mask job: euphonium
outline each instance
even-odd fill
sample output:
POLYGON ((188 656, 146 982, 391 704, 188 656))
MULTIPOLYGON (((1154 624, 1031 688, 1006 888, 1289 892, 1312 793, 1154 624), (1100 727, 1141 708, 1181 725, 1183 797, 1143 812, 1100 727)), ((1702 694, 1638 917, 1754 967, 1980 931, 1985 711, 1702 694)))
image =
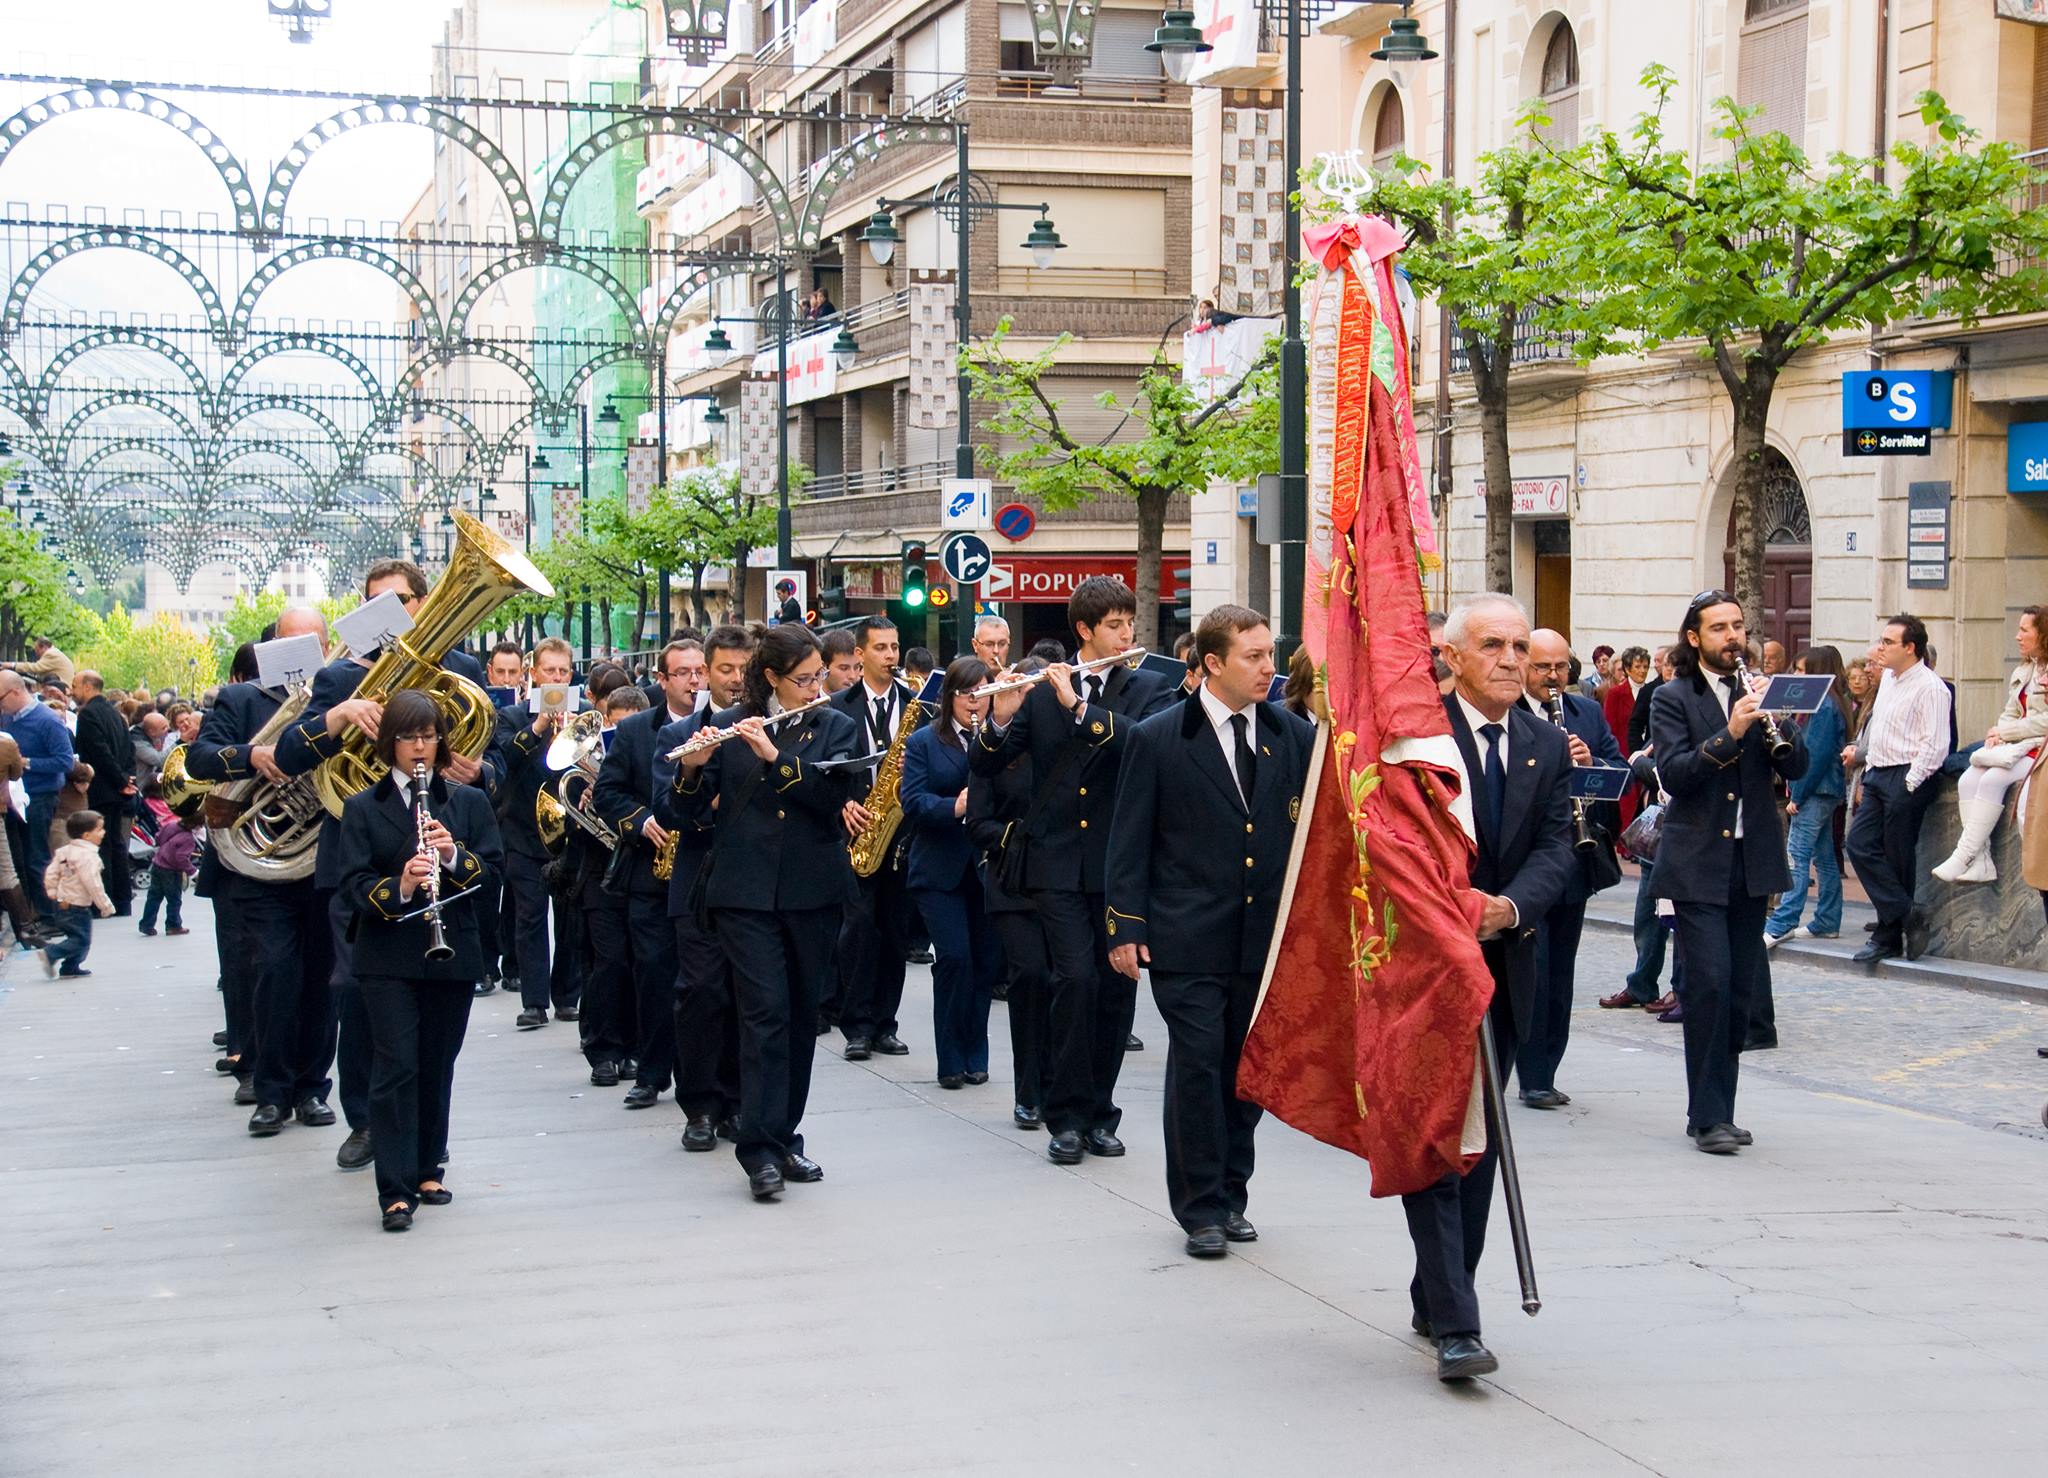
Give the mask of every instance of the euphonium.
POLYGON ((549 768, 563 771, 559 779, 537 791, 535 798, 535 822, 542 841, 551 854, 559 851, 567 836, 567 827, 572 820, 609 851, 617 846, 617 832, 590 808, 602 755, 602 715, 593 710, 576 716, 551 745, 545 758, 549 768), (559 748, 568 740, 567 752, 559 748))
POLYGON ((869 822, 850 840, 849 853, 854 872, 861 877, 871 876, 881 868, 903 819, 900 789, 905 747, 911 736, 929 716, 925 705, 913 698, 908 700, 896 734, 881 760, 873 784, 862 804, 869 813, 869 822))
MULTIPOLYGON (((454 752, 475 760, 483 752, 494 733, 495 710, 486 693, 472 682, 442 671, 442 658, 502 604, 523 591, 551 598, 554 587, 521 553, 468 514, 454 512, 458 542, 447 569, 414 614, 413 628, 392 640, 363 677, 354 695, 380 704, 400 689, 418 689, 433 699, 449 722, 448 744, 454 752)), ((338 817, 347 798, 375 785, 389 768, 375 756, 374 743, 358 729, 347 732, 340 752, 322 763, 313 774, 319 795, 329 813, 338 817)))
MULTIPOLYGON (((310 771, 275 783, 260 776, 211 786, 201 805, 220 865, 239 875, 266 882, 298 881, 313 874, 323 806, 310 771)), ((310 683, 295 684, 271 719, 248 741, 251 749, 275 744, 288 727, 299 720, 310 698, 310 683)))
POLYGON ((169 750, 160 768, 159 778, 163 800, 180 819, 188 822, 197 818, 207 797, 214 787, 212 782, 202 781, 191 776, 186 768, 186 745, 180 743, 169 750))

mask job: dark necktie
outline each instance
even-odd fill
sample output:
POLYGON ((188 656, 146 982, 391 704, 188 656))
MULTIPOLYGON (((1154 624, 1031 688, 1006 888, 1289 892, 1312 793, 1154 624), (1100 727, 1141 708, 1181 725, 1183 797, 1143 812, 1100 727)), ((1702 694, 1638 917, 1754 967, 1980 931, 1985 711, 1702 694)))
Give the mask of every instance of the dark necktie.
POLYGON ((890 711, 889 697, 885 694, 875 698, 873 705, 872 729, 877 747, 886 748, 892 741, 889 719, 890 711))
POLYGON ((1732 674, 1722 678, 1722 684, 1728 695, 1727 706, 1732 716, 1732 708, 1742 695, 1741 685, 1737 676, 1732 674))
POLYGON ((1498 847, 1502 825, 1505 791, 1505 777, 1500 742, 1504 736, 1504 726, 1498 723, 1483 724, 1480 731, 1486 745, 1483 787, 1490 833, 1498 847))
POLYGON ((1086 680, 1088 692, 1086 701, 1092 705, 1100 705, 1104 686, 1104 679, 1098 674, 1090 674, 1086 680))
POLYGON ((1231 715, 1230 722, 1234 731, 1234 760, 1236 776, 1245 806, 1249 811, 1255 783, 1255 752, 1249 740, 1249 719, 1244 713, 1231 715))

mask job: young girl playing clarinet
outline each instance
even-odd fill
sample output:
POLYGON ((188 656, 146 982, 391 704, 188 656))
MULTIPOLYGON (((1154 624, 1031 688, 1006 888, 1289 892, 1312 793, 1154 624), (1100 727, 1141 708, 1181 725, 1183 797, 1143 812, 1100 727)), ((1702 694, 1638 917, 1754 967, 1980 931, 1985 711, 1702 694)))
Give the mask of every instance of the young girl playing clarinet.
POLYGON ((347 799, 341 820, 341 891, 352 907, 352 966, 372 1030, 370 1113, 378 1200, 386 1232, 408 1231, 418 1204, 445 1205, 453 1198, 443 1179, 453 1070, 465 1033, 475 982, 483 976, 478 904, 501 874, 502 849, 490 803, 480 789, 446 781, 440 774, 448 759, 446 719, 431 697, 405 689, 386 702, 376 736, 376 754, 391 770, 378 784, 347 799))

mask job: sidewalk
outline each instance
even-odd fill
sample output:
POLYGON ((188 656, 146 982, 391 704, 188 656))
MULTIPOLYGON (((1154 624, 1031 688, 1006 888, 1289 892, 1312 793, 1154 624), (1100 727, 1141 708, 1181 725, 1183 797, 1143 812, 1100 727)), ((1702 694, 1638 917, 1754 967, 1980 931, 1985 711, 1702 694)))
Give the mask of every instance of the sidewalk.
MULTIPOLYGON (((1846 888, 1840 937, 1833 939, 1792 938, 1773 949, 1773 958, 1797 960, 1847 971, 1867 971, 1879 977, 2048 1004, 2048 972, 2016 969, 1928 955, 1914 962, 1896 958, 1882 962, 1873 969, 1852 963, 1851 958, 1867 941, 1865 926, 1877 917, 1858 889, 1846 888)), ((1628 875, 1620 883, 1596 896, 1587 907, 1587 929, 1631 934, 1639 877, 1628 875)))

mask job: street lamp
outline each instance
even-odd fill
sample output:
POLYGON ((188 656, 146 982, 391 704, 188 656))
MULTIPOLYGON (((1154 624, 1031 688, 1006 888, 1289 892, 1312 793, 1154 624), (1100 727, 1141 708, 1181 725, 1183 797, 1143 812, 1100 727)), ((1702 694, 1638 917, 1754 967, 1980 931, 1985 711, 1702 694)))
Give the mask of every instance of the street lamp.
POLYGON ((1408 61, 1426 61, 1436 59, 1439 53, 1429 47, 1426 37, 1421 34, 1420 23, 1409 16, 1409 4, 1404 0, 1401 16, 1390 21, 1388 33, 1383 37, 1379 47, 1370 54, 1373 59, 1393 63, 1408 61))
POLYGON ((686 61, 705 62, 727 40, 730 0, 663 0, 664 30, 668 40, 682 55, 686 61))
POLYGON ((892 213, 885 208, 877 208, 859 237, 867 246, 876 265, 886 267, 891 262, 902 237, 895 225, 892 213))
POLYGON ((1213 50, 1196 24, 1192 10, 1170 9, 1162 13, 1162 20, 1146 50, 1157 55, 1169 79, 1176 84, 1186 84, 1200 56, 1213 50))
POLYGON ((1021 246, 1030 252, 1035 266, 1040 270, 1049 269, 1053 264, 1056 252, 1065 248, 1049 217, 1041 216, 1035 223, 1021 246))
POLYGON ((721 323, 715 323, 705 340, 703 347, 705 352, 720 363, 728 362, 736 352, 733 344, 721 323))
POLYGON ((858 350, 857 342, 848 328, 842 325, 830 346, 830 352, 836 369, 843 372, 851 369, 857 360, 858 350))
POLYGON ((313 41, 312 27, 315 23, 331 19, 332 0, 268 0, 268 14, 285 27, 290 41, 295 44, 305 44, 313 41))
POLYGON ((621 417, 612 397, 607 396, 597 418, 598 424, 606 426, 618 426, 621 422, 621 417))

